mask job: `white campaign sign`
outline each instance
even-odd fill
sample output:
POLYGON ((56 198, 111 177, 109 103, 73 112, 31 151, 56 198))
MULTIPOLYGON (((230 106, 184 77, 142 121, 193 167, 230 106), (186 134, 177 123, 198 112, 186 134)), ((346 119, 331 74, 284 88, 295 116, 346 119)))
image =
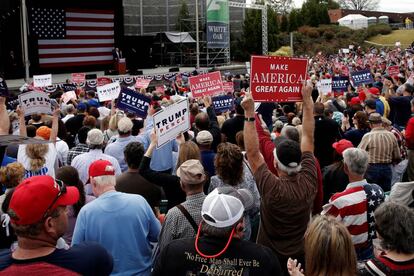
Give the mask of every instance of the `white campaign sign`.
POLYGON ((43 75, 34 75, 33 78, 33 86, 36 87, 46 87, 52 85, 52 74, 47 74, 43 75))
POLYGON ((323 79, 318 82, 318 87, 321 93, 325 95, 331 92, 332 92, 332 79, 323 79))
POLYGON ((110 83, 103 86, 97 87, 97 91, 98 97, 100 102, 109 101, 118 98, 121 88, 119 82, 113 82, 115 83, 110 83))
POLYGON ((52 113, 51 106, 50 98, 49 97, 46 93, 42 92, 41 92, 31 91, 33 92, 29 92, 21 94, 19 96, 20 107, 23 109, 25 116, 37 113, 41 113, 50 114, 52 113))
POLYGON ((189 110, 188 99, 184 99, 160 111, 153 115, 154 123, 155 130, 158 138, 157 148, 159 148, 171 140, 175 139, 179 134, 186 131, 190 128, 189 110))
POLYGON ((62 94, 61 99, 62 97, 62 101, 66 104, 72 99, 76 100, 77 98, 75 91, 69 91, 67 92, 62 94))

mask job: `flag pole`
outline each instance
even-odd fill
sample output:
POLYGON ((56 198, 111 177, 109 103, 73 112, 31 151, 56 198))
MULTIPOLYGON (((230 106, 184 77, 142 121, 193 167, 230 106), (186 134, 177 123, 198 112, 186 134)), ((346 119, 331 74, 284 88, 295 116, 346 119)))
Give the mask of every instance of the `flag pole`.
POLYGON ((25 0, 21 0, 21 14, 22 18, 21 22, 22 26, 22 38, 23 56, 23 60, 25 68, 25 79, 26 83, 28 81, 30 77, 29 72, 29 58, 28 47, 28 43, 27 36, 28 38, 27 23, 27 13, 26 2, 25 0))

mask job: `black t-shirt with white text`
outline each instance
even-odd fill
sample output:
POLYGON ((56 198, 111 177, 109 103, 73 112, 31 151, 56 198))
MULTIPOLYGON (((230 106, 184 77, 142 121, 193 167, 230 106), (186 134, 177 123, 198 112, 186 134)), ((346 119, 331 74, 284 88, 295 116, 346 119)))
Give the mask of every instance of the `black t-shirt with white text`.
MULTIPOLYGON (((161 252, 155 264, 153 274, 151 275, 175 275, 179 276, 184 275, 236 275, 251 276, 258 275, 262 276, 271 275, 273 276, 282 275, 281 268, 278 260, 271 250, 264 246, 247 241, 237 239, 233 239, 225 252, 216 258, 204 258, 195 251, 194 238, 191 239, 182 239, 174 240, 167 245, 161 252)), ((221 251, 225 246, 226 240, 204 237, 199 238, 199 248, 202 253, 208 255, 214 255, 221 251)))

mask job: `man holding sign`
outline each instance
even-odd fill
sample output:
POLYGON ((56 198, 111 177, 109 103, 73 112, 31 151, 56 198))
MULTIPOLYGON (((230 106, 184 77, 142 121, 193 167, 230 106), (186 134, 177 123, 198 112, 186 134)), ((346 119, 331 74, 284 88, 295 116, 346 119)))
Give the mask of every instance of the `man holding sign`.
POLYGON ((289 256, 303 263, 304 257, 304 241, 303 237, 306 231, 313 205, 313 201, 317 191, 317 170, 316 159, 313 153, 314 149, 314 128, 315 124, 313 114, 312 85, 301 88, 303 95, 303 128, 301 144, 289 139, 279 140, 274 150, 275 164, 279 177, 273 174, 268 168, 260 151, 258 137, 255 124, 254 100, 251 96, 247 95, 241 104, 245 111, 244 136, 248 162, 255 178, 261 199, 261 224, 257 240, 258 243, 270 247, 277 256, 282 266, 286 271, 286 264, 289 256))

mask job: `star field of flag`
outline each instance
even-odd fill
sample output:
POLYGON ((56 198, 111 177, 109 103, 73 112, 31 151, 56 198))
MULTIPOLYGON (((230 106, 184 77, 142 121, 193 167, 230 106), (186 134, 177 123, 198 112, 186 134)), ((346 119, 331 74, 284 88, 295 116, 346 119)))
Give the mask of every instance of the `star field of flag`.
POLYGON ((374 212, 378 206, 384 202, 385 196, 383 191, 378 185, 372 184, 370 185, 364 185, 364 189, 367 196, 367 215, 368 229, 369 227, 368 234, 368 240, 370 241, 375 238, 376 238, 375 223, 374 212))
POLYGON ((65 28, 65 11, 62 9, 33 8, 32 7, 31 20, 31 24, 33 33, 39 37, 37 38, 48 39, 61 39, 65 38, 66 31, 65 28))

